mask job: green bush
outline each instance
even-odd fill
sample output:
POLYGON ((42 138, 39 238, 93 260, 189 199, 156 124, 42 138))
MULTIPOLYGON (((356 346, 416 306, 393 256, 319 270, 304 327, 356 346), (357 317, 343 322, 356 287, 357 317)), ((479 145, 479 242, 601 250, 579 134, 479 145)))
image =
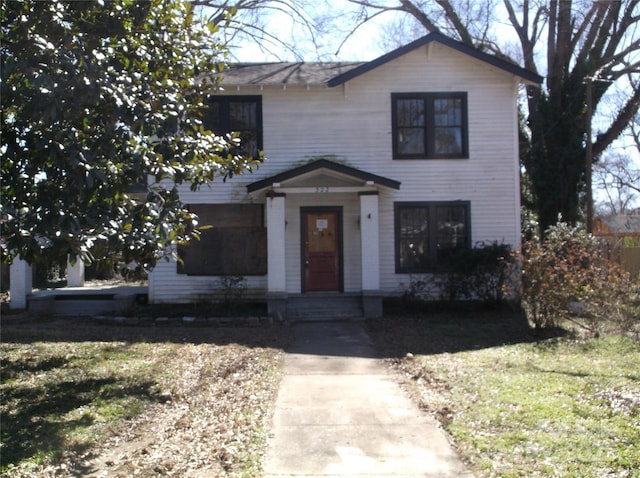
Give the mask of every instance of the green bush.
POLYGON ((637 285, 632 284, 629 275, 616 264, 606 259, 597 238, 562 222, 549 228, 543 241, 536 237, 523 243, 522 252, 522 305, 529 319, 537 329, 558 326, 562 320, 573 320, 597 335, 605 325, 613 325, 626 330, 632 328, 636 320, 637 306, 632 299, 634 289, 637 285))

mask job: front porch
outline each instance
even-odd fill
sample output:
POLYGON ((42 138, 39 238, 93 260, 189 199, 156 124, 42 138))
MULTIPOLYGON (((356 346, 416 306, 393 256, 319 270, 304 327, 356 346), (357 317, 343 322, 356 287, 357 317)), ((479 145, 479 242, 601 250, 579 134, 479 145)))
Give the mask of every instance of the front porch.
MULTIPOLYGON (((252 198, 264 201, 267 236, 267 299, 269 314, 286 318, 295 318, 301 301, 314 302, 313 294, 322 294, 322 306, 327 307, 334 301, 357 302, 361 317, 374 318, 382 316, 382 293, 380 283, 380 197, 384 195, 384 201, 390 201, 390 191, 399 189, 399 182, 324 159, 320 159, 248 185, 246 190, 252 198)), ((309 315, 322 317, 332 313, 314 312, 309 315)))

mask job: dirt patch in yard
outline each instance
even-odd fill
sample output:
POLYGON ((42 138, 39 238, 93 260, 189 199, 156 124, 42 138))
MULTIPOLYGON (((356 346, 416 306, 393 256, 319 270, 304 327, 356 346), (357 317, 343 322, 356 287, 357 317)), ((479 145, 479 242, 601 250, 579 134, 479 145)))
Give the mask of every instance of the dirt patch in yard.
POLYGON ((3 475, 14 477, 21 476, 149 477, 162 476, 200 477, 209 476, 260 476, 261 458, 266 446, 271 410, 279 381, 279 368, 282 350, 291 341, 291 329, 286 326, 227 327, 174 325, 169 327, 97 325, 88 319, 31 319, 26 316, 12 315, 2 319, 3 374, 2 401, 14 404, 3 409, 3 475), (58 449, 51 449, 51 437, 38 438, 24 434, 17 438, 8 435, 25 424, 9 422, 28 415, 36 408, 22 410, 26 391, 38 386, 51 392, 40 400, 51 402, 68 400, 77 384, 73 376, 103 383, 115 383, 115 391, 95 390, 76 408, 54 416, 30 417, 53 423, 37 428, 54 434, 58 449), (115 411, 125 398, 138 408, 123 418, 102 404, 111 399, 115 411), (66 395, 54 396, 51 391, 54 380, 70 389, 66 395), (30 457, 20 452, 20 446, 45 450, 30 457), (85 428, 75 426, 65 431, 62 427, 80 420, 87 421, 85 428), (7 451, 19 458, 10 463, 7 451), (36 356, 38 352, 49 355, 44 359, 36 356))

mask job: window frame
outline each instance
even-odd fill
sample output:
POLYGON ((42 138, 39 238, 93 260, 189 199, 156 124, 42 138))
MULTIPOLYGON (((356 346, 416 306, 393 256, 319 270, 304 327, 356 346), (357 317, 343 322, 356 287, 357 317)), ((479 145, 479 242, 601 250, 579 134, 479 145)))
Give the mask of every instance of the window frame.
MULTIPOLYGON (((235 102, 240 103, 256 103, 256 126, 257 130, 256 135, 257 151, 249 156, 257 158, 260 152, 263 151, 263 126, 262 103, 262 95, 211 95, 206 98, 205 104, 207 108, 214 102, 219 104, 218 118, 219 126, 219 131, 212 129, 215 134, 222 135, 233 133, 239 131, 234 131, 231 127, 231 123, 230 104, 235 102)), ((204 128, 210 128, 206 121, 206 112, 203 121, 204 128)))
MULTIPOLYGON (((404 92, 391 94, 392 149, 394 160, 457 159, 468 159, 469 155, 468 140, 468 131, 469 127, 468 116, 468 96, 466 92, 404 92), (434 131, 436 127, 434 117, 434 103, 439 99, 461 100, 461 151, 457 153, 435 153, 434 131), (408 100, 422 100, 424 104, 425 117, 423 126, 424 142, 424 153, 418 153, 408 154, 399 152, 398 136, 400 128, 398 124, 398 100, 408 100)), ((421 127, 416 125, 415 130, 421 127)))
POLYGON ((464 225, 466 233, 465 244, 465 249, 470 249, 472 244, 471 217, 471 202, 463 200, 457 200, 453 201, 428 201, 394 202, 394 239, 395 261, 395 272, 399 274, 426 273, 430 273, 445 272, 450 270, 449 264, 445 263, 438 263, 438 258, 437 253, 438 249, 437 220, 437 209, 444 207, 463 207, 465 210, 465 221, 464 225), (428 247, 428 262, 426 268, 408 267, 401 263, 401 246, 402 234, 400 224, 400 214, 403 208, 422 208, 427 209, 427 231, 426 236, 428 247))

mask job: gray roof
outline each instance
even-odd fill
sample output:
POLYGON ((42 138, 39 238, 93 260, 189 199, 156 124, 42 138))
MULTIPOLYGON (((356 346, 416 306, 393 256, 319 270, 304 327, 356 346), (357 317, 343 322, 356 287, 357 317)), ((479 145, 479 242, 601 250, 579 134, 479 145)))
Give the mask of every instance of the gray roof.
POLYGON ((488 54, 438 33, 431 33, 419 39, 369 62, 301 62, 253 63, 240 63, 231 65, 229 70, 222 72, 222 85, 297 85, 325 84, 330 87, 335 87, 376 68, 413 50, 435 41, 515 75, 526 81, 537 84, 541 83, 543 79, 540 75, 520 67, 517 65, 488 54))
POLYGON ((289 84, 294 85, 325 84, 333 78, 341 75, 363 64, 363 62, 279 62, 275 63, 244 63, 232 64, 229 70, 222 72, 222 85, 266 85, 289 84))
POLYGON ((640 215, 615 215, 601 218, 602 221, 611 232, 619 235, 628 234, 640 233, 640 215))

